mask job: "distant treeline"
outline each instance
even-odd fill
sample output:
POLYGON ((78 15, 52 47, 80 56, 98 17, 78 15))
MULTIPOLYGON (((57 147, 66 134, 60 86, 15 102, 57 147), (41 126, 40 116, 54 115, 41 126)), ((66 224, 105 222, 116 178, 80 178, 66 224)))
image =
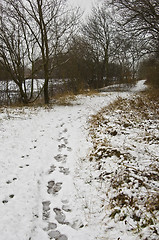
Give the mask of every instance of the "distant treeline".
POLYGON ((47 0, 43 1, 39 0, 35 1, 31 0, 1 0, 0 7, 0 80, 6 80, 10 79, 14 81, 19 90, 20 101, 27 104, 36 100, 41 94, 35 97, 33 85, 34 85, 34 79, 45 79, 41 90, 44 98, 44 102, 48 104, 50 99, 49 84, 50 79, 69 79, 69 90, 75 93, 87 88, 99 88, 115 82, 132 82, 139 78, 146 78, 151 85, 159 86, 159 8, 159 4, 158 0, 137 1, 135 0, 129 1, 125 0, 101 1, 100 5, 94 6, 89 16, 83 22, 81 10, 78 7, 73 9, 67 4, 68 0, 47 0), (28 91, 26 87, 26 83, 27 79, 31 79, 30 90, 28 91))

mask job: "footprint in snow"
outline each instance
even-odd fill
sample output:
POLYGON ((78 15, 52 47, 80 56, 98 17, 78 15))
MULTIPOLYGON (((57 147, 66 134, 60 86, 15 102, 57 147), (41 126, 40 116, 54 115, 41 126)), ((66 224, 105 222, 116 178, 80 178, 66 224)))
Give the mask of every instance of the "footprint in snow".
MULTIPOLYGON (((47 228, 42 229, 47 232, 48 232, 48 235, 50 239, 63 240, 68 240, 67 236, 63 234, 59 233, 61 232, 55 229, 57 229, 57 224, 52 222, 48 222, 48 224, 47 228)), ((45 212, 48 208, 50 210, 50 207, 49 208, 48 205, 49 203, 49 207, 50 205, 50 202, 48 201, 44 202, 43 202, 45 206, 45 212)), ((48 219, 43 219, 45 220, 49 219, 47 218, 48 219)))
POLYGON ((67 147, 68 152, 69 151, 72 151, 72 148, 71 147, 67 147))
POLYGON ((64 174, 65 175, 69 175, 70 171, 69 172, 69 168, 65 168, 61 166, 61 167, 58 168, 60 169, 59 172, 64 174))
POLYGON ((37 147, 35 144, 34 146, 29 149, 31 150, 38 148, 37 147))
POLYGON ((50 168, 48 172, 48 174, 50 174, 54 172, 56 168, 56 167, 57 166, 54 165, 50 166, 50 168))
POLYGON ((72 228, 78 230, 79 228, 83 228, 84 226, 84 225, 81 220, 76 220, 76 222, 75 220, 71 226, 72 228))
POLYGON ((64 220, 66 220, 66 216, 65 215, 60 208, 54 208, 53 211, 54 211, 56 215, 55 218, 59 224, 68 224, 66 225, 70 224, 64 220))
POLYGON ((7 184, 11 184, 12 182, 13 181, 17 180, 17 178, 13 178, 13 180, 8 180, 6 183, 7 184))
POLYGON ((40 132, 45 132, 45 130, 40 130, 40 132))
POLYGON ((50 216, 50 206, 51 202, 49 201, 45 201, 43 202, 42 203, 43 207, 43 211, 42 216, 43 220, 48 220, 50 216))
POLYGON ((71 212, 72 211, 70 207, 68 206, 70 205, 63 205, 62 208, 63 211, 67 212, 71 212))
POLYGON ((9 200, 14 198, 16 196, 14 194, 10 194, 9 197, 9 199, 6 199, 2 201, 3 204, 7 204, 9 201, 9 200))
POLYGON ((59 152, 60 151, 65 148, 66 148, 66 145, 65 144, 62 144, 58 145, 59 152))
POLYGON ((62 187, 62 183, 60 182, 55 183, 55 181, 51 180, 53 181, 49 181, 48 184, 47 188, 49 188, 47 190, 48 194, 52 194, 55 195, 60 191, 62 187))
POLYGON ((68 240, 67 236, 62 234, 58 231, 56 230, 57 231, 52 231, 48 233, 48 234, 50 238, 50 239, 63 240, 68 240))
POLYGON ((53 230, 57 228, 57 224, 55 223, 49 222, 48 225, 48 230, 53 230))
POLYGON ((29 157, 28 153, 25 157, 23 154, 21 157, 21 159, 24 159, 26 156, 28 158, 29 157))
MULTIPOLYGON (((54 211, 56 215, 55 218, 59 224, 65 225, 63 224, 70 225, 73 229, 77 229, 85 227, 84 226, 81 220, 79 220, 79 219, 73 222, 73 224, 70 224, 70 223, 66 221, 66 217, 62 210, 59 208, 54 208, 53 211, 54 211)), ((64 211, 69 212, 71 211, 71 209, 66 207, 66 206, 62 208, 66 208, 65 209, 64 211)))
POLYGON ((42 230, 46 231, 55 230, 57 228, 57 224, 52 222, 48 222, 48 226, 42 230))
POLYGON ((2 202, 3 204, 7 204, 8 202, 8 200, 3 200, 2 202))
POLYGON ((67 144, 68 144, 68 139, 64 138, 64 143, 67 144))
POLYGON ((67 128, 66 127, 63 131, 64 133, 68 132, 67 128))
POLYGON ((9 184, 13 183, 9 180, 5 183, 9 184))
POLYGON ((54 157, 57 162, 61 162, 65 163, 66 161, 67 155, 57 154, 59 155, 57 155, 54 157))
POLYGON ((63 140, 65 138, 63 137, 57 139, 59 142, 63 140))
POLYGON ((26 167, 29 167, 29 164, 27 164, 24 166, 19 166, 20 169, 23 169, 26 165, 26 167))
POLYGON ((69 206, 69 201, 66 199, 65 199, 61 200, 61 201, 63 205, 62 206, 62 210, 66 212, 71 212, 72 211, 70 207, 69 206))
POLYGON ((55 230, 50 232, 49 231, 48 235, 50 238, 51 239, 56 239, 60 236, 60 232, 57 230, 55 230))
POLYGON ((57 141, 61 142, 63 140, 65 145, 68 144, 68 139, 67 139, 63 137, 57 139, 59 140, 57 141))

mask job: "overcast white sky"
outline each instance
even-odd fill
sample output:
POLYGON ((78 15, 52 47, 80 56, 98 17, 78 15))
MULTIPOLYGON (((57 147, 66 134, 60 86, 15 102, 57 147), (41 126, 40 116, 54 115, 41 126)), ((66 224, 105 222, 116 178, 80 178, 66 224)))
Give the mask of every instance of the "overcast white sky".
POLYGON ((102 2, 102 0, 69 0, 70 4, 70 5, 75 6, 80 6, 82 10, 86 11, 85 12, 85 14, 89 13, 93 5, 97 4, 98 3, 102 2))

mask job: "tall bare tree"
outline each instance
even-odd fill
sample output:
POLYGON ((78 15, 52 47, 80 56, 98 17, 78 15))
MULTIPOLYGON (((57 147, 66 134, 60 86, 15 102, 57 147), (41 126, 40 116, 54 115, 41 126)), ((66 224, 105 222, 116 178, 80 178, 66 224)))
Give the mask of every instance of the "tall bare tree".
POLYGON ((104 75, 108 81, 109 73, 109 61, 111 54, 111 46, 113 35, 115 34, 114 29, 113 20, 109 11, 106 6, 102 5, 103 6, 99 7, 98 6, 93 8, 91 14, 88 18, 87 22, 86 23, 83 27, 83 31, 84 35, 89 41, 93 47, 94 51, 96 55, 96 62, 103 62, 103 77, 104 75))
MULTIPOLYGON (((28 54, 28 59, 33 63, 38 57, 42 59, 42 67, 44 74, 44 83, 43 87, 44 91, 44 99, 46 104, 49 103, 49 91, 48 86, 51 73, 55 65, 55 62, 51 62, 51 59, 55 59, 55 57, 60 51, 65 51, 70 38, 73 32, 76 30, 78 21, 80 17, 79 9, 71 9, 66 6, 67 1, 65 0, 9 0, 3 0, 6 6, 10 9, 10 14, 8 16, 9 19, 11 14, 17 22, 19 18, 24 31, 26 29, 29 36, 31 36, 32 40, 31 42, 36 50, 36 54, 34 50, 32 55, 30 52, 30 46, 27 41, 26 45, 28 54)), ((26 42, 28 35, 27 37, 23 31, 23 37, 26 42)))
POLYGON ((13 9, 11 9, 9 4, 6 2, 2 0, 1 2, 0 9, 0 62, 1 64, 8 73, 8 77, 13 80, 16 84, 18 86, 22 102, 27 104, 32 97, 33 88, 33 84, 31 84, 31 88, 29 92, 31 93, 29 97, 29 95, 25 84, 25 71, 27 64, 30 64, 31 56, 31 51, 32 51, 31 47, 33 39, 32 38, 28 33, 26 28, 23 24, 23 22, 20 18, 20 17, 15 16, 13 9))
MULTIPOLYGON (((148 61, 143 61, 141 65, 145 64, 145 70, 148 63, 153 62, 155 58, 157 62, 159 58, 158 56, 159 48, 159 0, 130 0, 132 1, 126 0, 112 0, 113 5, 120 16, 118 23, 124 29, 125 35, 129 35, 131 39, 134 39, 133 44, 131 48, 130 54, 132 55, 132 63, 137 65, 137 60, 142 60, 142 57, 148 57, 148 61)), ((154 63, 154 71, 156 67, 154 63)), ((153 77, 151 73, 152 79, 153 77)), ((148 77, 149 79, 149 74, 148 77)))
MULTIPOLYGON (((40 51, 42 60, 42 66, 44 73, 44 80, 45 78, 44 87, 44 99, 46 104, 49 103, 49 92, 48 85, 50 77, 51 72, 54 67, 54 63, 50 65, 50 59, 55 59, 54 56, 65 49, 71 35, 75 29, 79 19, 80 14, 77 9, 73 13, 72 9, 68 9, 66 4, 67 0, 44 0, 46 1, 38 0, 35 1, 31 0, 26 0, 26 4, 24 1, 20 0, 20 5, 21 9, 26 13, 23 13, 23 19, 26 25, 35 39, 40 51)), ((21 15, 21 11, 14 5, 15 10, 17 11, 18 15, 21 15)))
POLYGON ((153 40, 154 43, 159 45, 159 1, 157 0, 130 0, 132 1, 126 0, 112 0, 112 2, 117 10, 120 11, 120 15, 122 16, 122 25, 124 26, 128 26, 127 29, 137 36, 141 35, 143 39, 145 37, 149 40, 153 40))

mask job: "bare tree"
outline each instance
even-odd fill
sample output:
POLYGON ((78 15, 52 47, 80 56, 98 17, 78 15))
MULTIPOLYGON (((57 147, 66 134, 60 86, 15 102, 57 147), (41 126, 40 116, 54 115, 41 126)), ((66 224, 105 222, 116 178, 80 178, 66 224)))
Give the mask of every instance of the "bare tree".
POLYGON ((28 0, 24 1, 22 0, 18 0, 19 4, 20 5, 16 4, 17 0, 8 0, 16 12, 18 16, 20 16, 34 38, 39 49, 39 53, 41 54, 42 63, 42 67, 44 72, 44 80, 45 78, 43 89, 44 87, 44 99, 46 104, 49 103, 49 96, 48 85, 50 77, 51 72, 55 66, 50 63, 50 59, 55 59, 52 57, 65 49, 71 35, 76 28, 80 15, 77 9, 73 12, 72 10, 67 8, 66 4, 66 0, 44 0, 46 1, 38 0, 28 0))
POLYGON ((118 11, 120 11, 120 15, 122 16, 122 24, 123 26, 127 26, 127 31, 132 32, 137 36, 142 36, 142 38, 147 38, 148 40, 152 40, 159 45, 159 1, 157 0, 144 0, 146 1, 140 0, 130 0, 132 1, 126 0, 112 0, 112 2, 117 10, 118 11))
POLYGON ((159 0, 130 0, 132 1, 126 0, 111 0, 114 7, 115 12, 118 13, 118 23, 121 27, 125 33, 125 36, 129 36, 131 45, 130 52, 132 60, 132 67, 134 71, 138 70, 137 67, 141 69, 140 61, 142 61, 142 67, 146 73, 149 80, 150 76, 145 70, 147 67, 147 63, 149 63, 152 69, 151 63, 156 59, 156 63, 154 65, 154 69, 155 75, 151 74, 151 79, 152 78, 156 78, 154 82, 156 82, 158 71, 155 71, 156 66, 158 66, 159 39, 159 0), (143 57, 148 59, 147 61, 143 61, 143 57), (143 67, 144 63, 146 67, 143 67))
MULTIPOLYGON (((8 2, 2 1, 0 7, 0 14, 1 12, 0 19, 0 62, 3 66, 5 70, 9 73, 9 78, 13 80, 16 84, 18 86, 22 102, 24 103, 28 103, 32 96, 28 96, 28 94, 25 83, 25 68, 29 60, 30 50, 31 52, 30 44, 32 40, 28 34, 27 31, 20 18, 15 16, 12 9, 11 9, 9 4, 6 3, 8 2)), ((33 90, 31 89, 31 94, 33 90)))
POLYGON ((88 19, 86 23, 83 27, 83 31, 84 35, 89 41, 93 47, 94 51, 96 55, 96 62, 103 62, 103 77, 104 75, 108 81, 109 75, 109 62, 111 54, 111 46, 114 33, 115 34, 113 22, 113 18, 112 18, 110 13, 106 6, 102 5, 101 7, 97 7, 93 8, 91 14, 88 18, 88 19))
POLYGON ((83 89, 94 88, 98 88, 99 86, 99 82, 96 77, 101 69, 96 69, 95 58, 93 48, 89 42, 82 36, 78 34, 78 35, 74 36, 70 44, 67 55, 69 60, 62 66, 68 79, 70 79, 71 84, 70 88, 76 93, 80 90, 83 89))
POLYGON ((48 86, 50 77, 55 65, 55 56, 61 52, 66 51, 67 45, 73 32, 77 30, 77 24, 80 17, 79 9, 69 9, 66 4, 67 0, 44 0, 46 1, 38 0, 2 0, 3 4, 0 4, 8 19, 4 21, 6 17, 1 18, 3 29, 1 28, 2 31, 1 48, 6 65, 12 75, 12 79, 16 82, 25 98, 25 102, 27 101, 22 88, 22 82, 25 83, 24 69, 26 64, 30 65, 32 69, 32 80, 34 76, 34 64, 38 59, 42 59, 40 67, 43 69, 44 75, 44 83, 43 87, 45 104, 49 103, 49 91, 48 86), (20 75, 22 79, 17 82, 17 78, 20 75), (13 73, 18 72, 19 75, 16 74, 13 79, 13 73), (2 50, 5 42, 5 52, 2 50), (17 61, 16 67, 19 69, 15 69, 15 62, 17 61), (11 45, 15 44, 14 47, 11 45))
POLYGON ((121 26, 118 26, 116 33, 113 40, 112 50, 113 54, 112 61, 119 64, 120 65, 122 70, 121 81, 124 79, 127 79, 125 69, 129 69, 129 80, 135 80, 137 73, 138 66, 140 62, 140 61, 143 57, 148 51, 148 49, 147 42, 142 39, 139 37, 134 36, 134 34, 130 34, 126 33, 125 32, 121 26))

